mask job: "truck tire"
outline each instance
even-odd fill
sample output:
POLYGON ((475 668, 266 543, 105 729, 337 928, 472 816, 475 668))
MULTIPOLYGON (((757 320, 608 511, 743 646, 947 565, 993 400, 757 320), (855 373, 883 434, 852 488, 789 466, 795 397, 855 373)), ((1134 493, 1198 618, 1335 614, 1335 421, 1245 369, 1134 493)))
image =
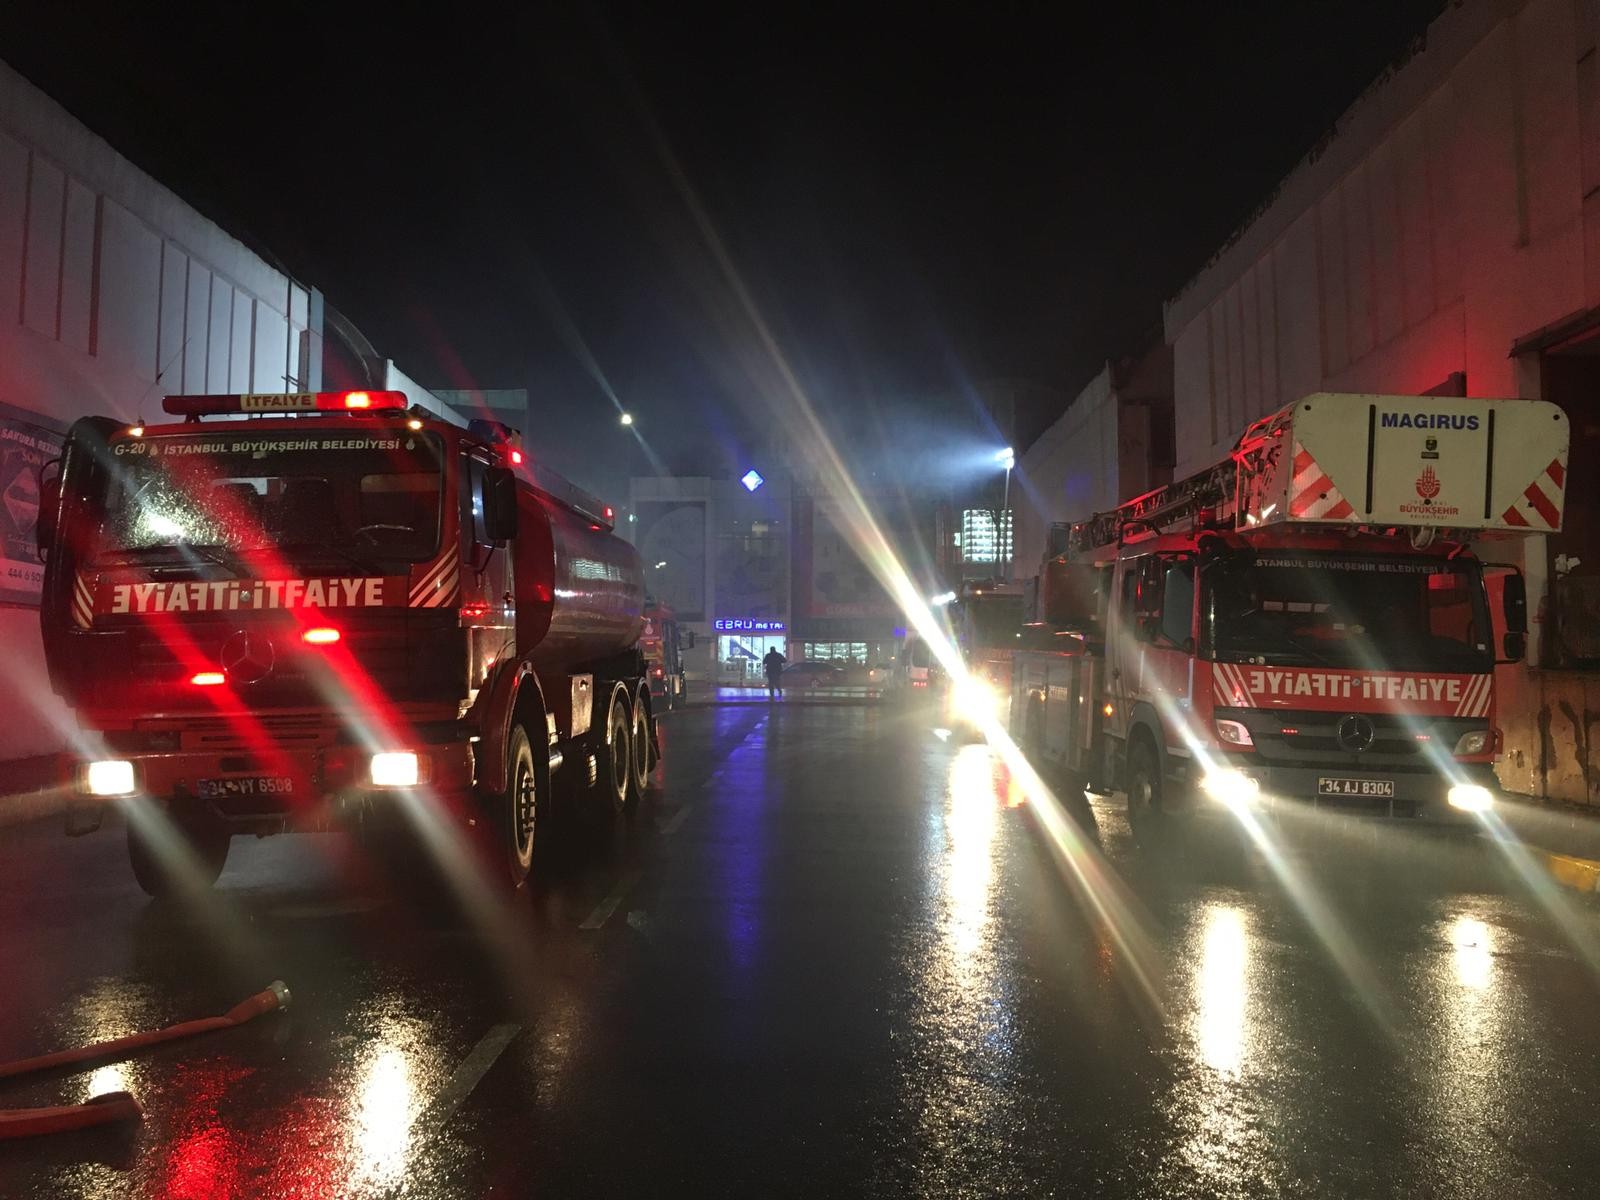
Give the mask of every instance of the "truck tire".
POLYGON ((493 811, 490 826, 494 833, 494 843, 491 847, 491 870, 503 867, 508 885, 513 889, 519 888, 528 878, 532 865, 538 819, 543 802, 538 774, 530 740, 521 723, 513 725, 507 747, 506 791, 493 799, 493 811))
POLYGON ((647 687, 642 683, 635 693, 630 726, 630 807, 639 804, 649 789, 654 766, 651 741, 651 717, 647 687))
POLYGON ((608 709, 601 750, 597 786, 601 793, 601 807, 616 816, 631 811, 634 801, 631 785, 631 712, 626 691, 620 686, 613 689, 608 709))
POLYGON ((232 836, 221 828, 173 820, 167 816, 177 837, 171 852, 175 860, 170 862, 152 840, 137 830, 130 819, 127 830, 127 846, 130 865, 139 887, 151 898, 162 899, 178 894, 187 888, 204 889, 214 885, 225 865, 232 836))
POLYGON ((1161 838, 1166 822, 1162 791, 1162 780, 1155 748, 1147 737, 1139 737, 1129 751, 1127 787, 1127 813, 1129 824, 1136 841, 1145 845, 1153 844, 1161 838))

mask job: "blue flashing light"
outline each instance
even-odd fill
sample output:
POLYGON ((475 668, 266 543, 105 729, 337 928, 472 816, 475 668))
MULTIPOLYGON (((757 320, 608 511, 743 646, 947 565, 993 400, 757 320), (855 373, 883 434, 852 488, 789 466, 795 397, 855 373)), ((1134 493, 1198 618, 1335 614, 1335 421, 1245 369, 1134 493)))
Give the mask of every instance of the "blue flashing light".
POLYGON ((741 477, 740 482, 749 492, 753 493, 765 483, 764 477, 755 470, 751 469, 741 477))

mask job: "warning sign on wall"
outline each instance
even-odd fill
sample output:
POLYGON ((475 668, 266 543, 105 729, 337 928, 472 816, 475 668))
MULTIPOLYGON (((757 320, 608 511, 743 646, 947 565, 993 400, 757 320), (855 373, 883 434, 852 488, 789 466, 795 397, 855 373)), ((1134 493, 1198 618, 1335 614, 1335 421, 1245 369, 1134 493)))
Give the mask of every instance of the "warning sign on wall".
POLYGON ((46 425, 42 416, 0 404, 0 603, 39 605, 43 571, 34 536, 40 501, 39 469, 58 454, 63 436, 46 425))

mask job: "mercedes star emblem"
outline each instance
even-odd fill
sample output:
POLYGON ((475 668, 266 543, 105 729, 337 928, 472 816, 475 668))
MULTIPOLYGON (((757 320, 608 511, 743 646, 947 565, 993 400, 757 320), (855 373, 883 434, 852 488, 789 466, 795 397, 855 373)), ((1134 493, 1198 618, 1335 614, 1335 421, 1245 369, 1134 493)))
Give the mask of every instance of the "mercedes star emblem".
POLYGON ((1375 738, 1375 728, 1370 718, 1363 714, 1351 714, 1344 717, 1337 726, 1336 735, 1339 744, 1345 750, 1358 753, 1369 749, 1375 738))
POLYGON ((273 669, 275 658, 273 643, 265 634, 242 629, 228 638, 220 650, 220 663, 230 679, 239 684, 255 683, 266 677, 273 669))

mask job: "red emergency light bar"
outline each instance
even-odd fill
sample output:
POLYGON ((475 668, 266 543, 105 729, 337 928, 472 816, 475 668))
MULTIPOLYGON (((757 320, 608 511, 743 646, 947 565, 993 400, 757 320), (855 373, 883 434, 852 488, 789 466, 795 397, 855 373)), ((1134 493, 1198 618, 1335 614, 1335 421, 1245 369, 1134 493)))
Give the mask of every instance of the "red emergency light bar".
POLYGON ((378 410, 404 410, 409 405, 403 392, 358 390, 354 391, 268 394, 220 394, 167 396, 163 401, 164 412, 196 420, 205 415, 313 412, 364 412, 378 410))

